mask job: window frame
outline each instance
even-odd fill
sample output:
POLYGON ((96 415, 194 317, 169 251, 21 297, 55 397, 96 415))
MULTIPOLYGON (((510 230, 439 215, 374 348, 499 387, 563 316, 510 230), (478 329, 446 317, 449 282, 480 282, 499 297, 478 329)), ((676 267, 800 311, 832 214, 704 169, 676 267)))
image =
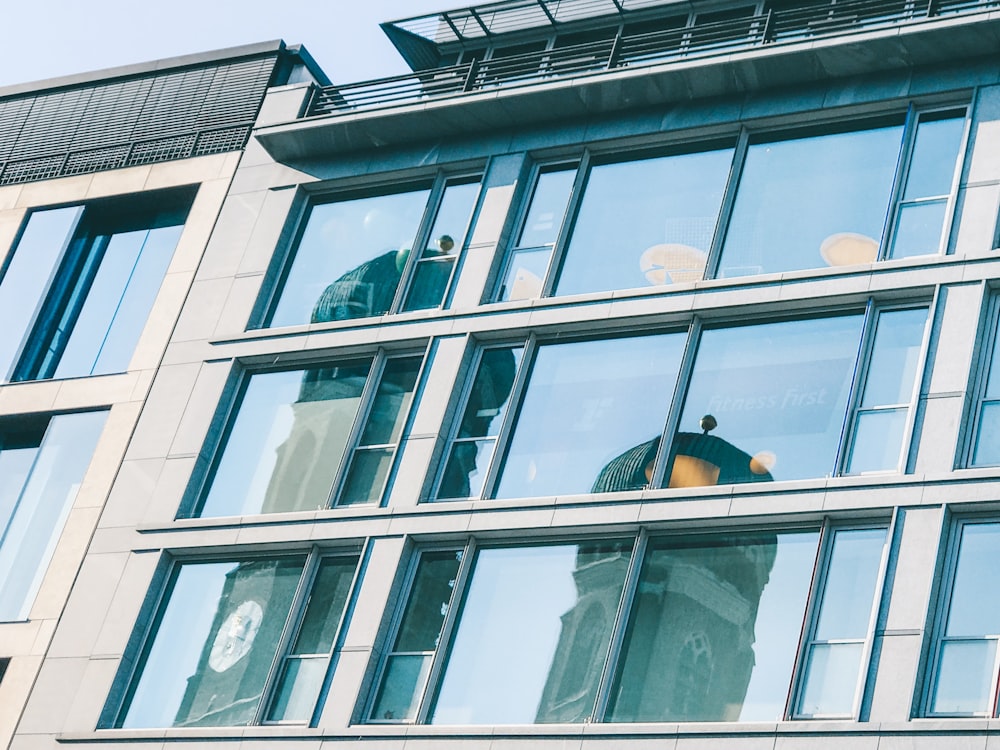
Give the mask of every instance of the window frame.
POLYGON ((474 228, 485 192, 484 183, 485 170, 483 166, 453 169, 438 169, 430 174, 407 176, 392 181, 388 180, 364 187, 347 187, 337 190, 302 190, 299 197, 300 205, 290 216, 292 228, 282 250, 275 254, 274 282, 264 288, 258 308, 260 313, 252 316, 248 330, 281 330, 300 325, 329 325, 329 322, 315 323, 308 321, 281 326, 272 326, 272 321, 280 302, 314 209, 321 206, 360 199, 396 195, 426 189, 428 193, 415 234, 389 309, 379 315, 362 317, 350 320, 367 320, 384 315, 395 315, 405 312, 404 308, 410 294, 418 263, 428 243, 447 187, 452 184, 466 184, 478 182, 479 188, 466 224, 461 244, 456 244, 454 250, 455 260, 440 304, 435 307, 422 309, 447 309, 455 286, 457 276, 474 228))
MULTIPOLYGON (((246 726, 314 726, 319 717, 329 692, 329 688, 363 576, 364 561, 370 553, 371 539, 361 544, 330 549, 315 545, 307 549, 276 550, 270 553, 260 550, 242 553, 195 555, 168 552, 160 559, 161 571, 153 580, 147 594, 146 617, 140 617, 128 651, 135 655, 133 659, 123 659, 115 683, 123 689, 117 694, 113 692, 98 728, 122 730, 175 587, 180 571, 187 565, 222 563, 240 564, 245 562, 302 559, 303 565, 280 634, 274 645, 274 653, 252 719, 246 726), (294 642, 301 628, 322 561, 337 557, 356 560, 344 608, 339 617, 330 652, 327 657, 326 671, 312 711, 306 721, 267 720, 277 694, 276 689, 294 642)), ((168 729, 172 727, 149 727, 149 729, 168 729)), ((220 729, 228 725, 215 725, 220 729)))
POLYGON ((611 632, 590 715, 583 723, 630 726, 635 722, 611 721, 608 717, 612 691, 623 661, 625 641, 638 596, 641 575, 651 542, 674 541, 704 542, 758 532, 790 533, 812 531, 817 532, 816 551, 783 707, 780 721, 859 720, 870 679, 876 624, 883 610, 896 515, 882 519, 834 519, 828 516, 812 523, 787 523, 774 526, 728 527, 693 530, 665 530, 642 526, 635 532, 535 538, 517 543, 490 537, 467 536, 455 543, 440 542, 412 547, 398 593, 391 610, 387 606, 382 653, 369 664, 370 687, 358 703, 360 724, 398 726, 430 724, 469 592, 480 549, 516 549, 565 544, 607 543, 631 541, 631 551, 616 612, 612 620, 611 632), (822 599, 830 573, 833 542, 838 531, 885 530, 884 538, 850 716, 838 714, 807 716, 800 713, 809 641, 815 633, 822 599), (425 553, 452 552, 462 555, 439 635, 424 682, 415 691, 416 711, 413 720, 374 718, 390 658, 397 653, 391 647, 401 630, 402 622, 414 591, 417 572, 425 553))
POLYGON ((1000 462, 977 464, 975 459, 982 426, 985 408, 993 404, 1000 403, 1000 398, 990 400, 986 396, 990 375, 995 367, 1000 368, 1000 358, 996 363, 993 356, 995 349, 1000 342, 1000 290, 987 288, 983 314, 976 340, 981 343, 980 350, 974 357, 970 375, 971 385, 969 390, 973 397, 971 405, 967 410, 966 437, 965 444, 961 446, 955 468, 987 468, 1000 466, 1000 462))
POLYGON ((468 337, 467 368, 464 380, 454 392, 455 400, 440 456, 434 469, 428 499, 434 502, 493 500, 511 443, 512 434, 517 425, 539 348, 551 344, 607 340, 652 334, 686 331, 686 339, 676 382, 672 384, 672 397, 664 418, 664 425, 646 490, 666 490, 665 482, 670 468, 673 438, 676 434, 691 383, 703 333, 707 330, 745 327, 798 320, 805 321, 840 315, 862 315, 861 332, 836 452, 831 458, 829 474, 814 478, 879 475, 905 472, 909 465, 920 394, 926 375, 929 344, 939 292, 935 291, 929 299, 924 294, 910 300, 880 302, 874 297, 868 298, 863 309, 851 306, 785 316, 761 315, 750 320, 693 316, 687 323, 650 329, 646 327, 612 331, 603 336, 583 335, 575 336, 530 332, 522 339, 477 342, 472 336, 468 337), (872 366, 876 330, 881 314, 918 309, 927 310, 909 401, 892 407, 908 409, 896 468, 854 473, 847 471, 856 439, 861 403, 872 366), (522 355, 512 385, 503 421, 496 435, 494 448, 481 491, 474 496, 438 498, 453 446, 460 440, 458 436, 484 352, 504 348, 522 348, 522 355))
MULTIPOLYGON (((327 511, 358 506, 371 507, 384 507, 416 407, 423 384, 428 372, 429 344, 422 348, 392 349, 381 347, 372 351, 356 351, 339 355, 333 354, 323 358, 289 362, 270 367, 260 367, 237 361, 230 375, 231 389, 226 389, 213 421, 217 428, 209 431, 210 438, 204 443, 199 455, 207 458, 206 467, 195 475, 188 487, 176 518, 214 518, 227 516, 201 516, 234 428, 252 378, 257 375, 285 372, 299 372, 331 366, 336 367, 371 360, 355 417, 332 485, 322 510, 327 511), (362 447, 361 442, 389 361, 419 357, 412 396, 401 421, 400 435, 394 447, 389 469, 377 503, 339 503, 356 451, 362 447)), ((250 515, 265 517, 270 514, 259 511, 250 515)))
MULTIPOLYGON (((734 122, 730 133, 702 139, 687 139, 614 151, 610 147, 582 146, 575 156, 542 157, 532 162, 527 186, 509 215, 512 232, 504 247, 495 285, 488 300, 502 303, 506 278, 517 252, 528 249, 517 244, 532 203, 540 174, 577 164, 577 172, 568 196, 564 215, 553 245, 546 273, 538 299, 556 298, 555 289, 562 271, 593 166, 607 164, 618 164, 676 154, 699 154, 716 148, 733 147, 733 157, 701 280, 738 281, 744 277, 719 277, 723 250, 743 177, 749 147, 754 144, 797 139, 817 135, 861 132, 883 121, 898 119, 902 130, 900 145, 882 226, 875 263, 890 261, 903 204, 919 204, 933 200, 929 198, 904 200, 903 196, 912 165, 919 124, 927 118, 950 113, 964 120, 963 134, 959 140, 949 194, 933 198, 946 201, 936 253, 903 256, 908 260, 937 257, 948 252, 957 203, 958 189, 965 164, 973 110, 968 100, 948 103, 926 103, 911 99, 904 108, 871 113, 858 120, 826 120, 790 127, 759 126, 752 122, 734 122)), ((674 285, 635 288, 653 293, 662 293, 674 285)), ((753 274, 745 278, 751 283, 762 274, 753 274)), ((817 266, 803 271, 822 271, 824 266, 817 266)))

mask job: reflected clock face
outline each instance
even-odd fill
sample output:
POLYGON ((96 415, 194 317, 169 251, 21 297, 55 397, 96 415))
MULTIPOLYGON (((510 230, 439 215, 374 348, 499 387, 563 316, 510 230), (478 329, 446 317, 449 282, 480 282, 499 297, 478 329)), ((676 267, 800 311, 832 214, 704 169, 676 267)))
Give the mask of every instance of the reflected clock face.
POLYGON ((261 624, 263 613, 262 606, 253 600, 246 600, 228 615, 218 630, 209 655, 208 662, 210 668, 217 672, 224 672, 241 660, 250 650, 261 624))

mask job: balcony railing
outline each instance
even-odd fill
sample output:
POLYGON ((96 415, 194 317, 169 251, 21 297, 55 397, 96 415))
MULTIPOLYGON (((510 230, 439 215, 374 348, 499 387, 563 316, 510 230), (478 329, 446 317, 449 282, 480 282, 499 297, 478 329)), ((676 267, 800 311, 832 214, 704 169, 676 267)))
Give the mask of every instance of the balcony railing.
POLYGON ((1000 7, 1000 0, 838 0, 804 6, 773 8, 761 14, 712 23, 699 23, 681 28, 632 35, 622 34, 609 40, 550 49, 525 54, 425 70, 398 76, 316 89, 305 116, 347 114, 457 96, 475 92, 529 85, 548 79, 597 73, 602 71, 657 64, 673 60, 707 58, 760 47, 858 32, 880 27, 918 23, 936 17, 982 13, 1000 7))

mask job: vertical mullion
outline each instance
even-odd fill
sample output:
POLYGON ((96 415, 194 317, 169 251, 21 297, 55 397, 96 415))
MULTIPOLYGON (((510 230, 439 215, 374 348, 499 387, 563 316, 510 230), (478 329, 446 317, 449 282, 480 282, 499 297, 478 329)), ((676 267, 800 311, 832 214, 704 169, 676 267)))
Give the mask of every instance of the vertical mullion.
POLYGON ((853 448, 854 434, 857 424, 857 417, 866 382, 879 315, 879 310, 870 297, 866 307, 853 373, 851 387, 848 395, 847 404, 841 428, 841 433, 836 455, 832 467, 832 477, 844 474, 848 456, 853 448))
POLYGON ((520 415, 521 406, 528 378, 533 366, 538 347, 537 337, 533 332, 528 338, 522 350, 522 359, 513 383, 509 400, 509 406, 500 429, 495 439, 496 441, 488 471, 483 483, 481 499, 491 499, 498 483, 501 466, 505 462, 506 452, 512 432, 520 415))
POLYGON ((648 542, 648 533, 641 527, 633 543, 632 556, 623 585, 619 606, 613 626, 612 633, 604 666, 599 679, 595 705, 590 719, 594 722, 603 722, 605 716, 621 653, 624 643, 625 631, 629 623, 648 542))
POLYGON ((276 646, 274 654, 251 724, 259 725, 265 722, 278 676, 284 666, 292 644, 299 631, 310 596, 311 588, 318 569, 319 554, 315 545, 307 557, 283 627, 276 646))
POLYGON ((909 173, 909 168, 915 146, 917 129, 919 124, 919 114, 912 102, 908 107, 905 119, 897 163, 883 228, 877 261, 887 259, 893 246, 897 221, 899 215, 904 192, 909 173))
POLYGON ((692 376, 702 333, 702 323, 700 318, 694 317, 689 325, 684 350, 673 391, 673 397, 667 411, 666 419, 649 484, 654 489, 663 487, 670 462, 674 437, 678 431, 684 401, 692 376))
POLYGON ((420 698, 414 724, 425 724, 436 696, 438 685, 450 648, 450 643, 460 610, 463 604, 468 583, 477 553, 477 540, 473 537, 468 540, 463 552, 463 558, 456 578, 447 613, 443 622, 436 649, 433 654, 430 668, 420 698))
POLYGON ((387 357, 384 351, 380 349, 372 360, 355 419, 329 495, 327 499, 326 508, 334 507, 339 497, 349 468, 353 462, 355 452, 366 425, 385 367, 387 357))
POLYGON ((736 200, 745 164, 749 143, 749 132, 745 126, 741 126, 738 136, 728 179, 720 207, 712 242, 706 262, 705 274, 704 278, 709 279, 716 278, 721 261, 721 256, 736 200))
POLYGON ((567 247, 572 235, 592 165, 591 151, 587 148, 581 157, 577 167, 577 171, 565 209, 559 232, 553 245, 546 276, 544 280, 540 296, 543 298, 552 296, 560 273, 567 247))
POLYGON ((417 262, 426 247, 427 239, 437 215, 446 184, 446 179, 442 173, 438 172, 433 183, 421 220, 419 224, 391 304, 388 311, 391 314, 398 313, 403 307, 410 284, 414 274, 417 262))

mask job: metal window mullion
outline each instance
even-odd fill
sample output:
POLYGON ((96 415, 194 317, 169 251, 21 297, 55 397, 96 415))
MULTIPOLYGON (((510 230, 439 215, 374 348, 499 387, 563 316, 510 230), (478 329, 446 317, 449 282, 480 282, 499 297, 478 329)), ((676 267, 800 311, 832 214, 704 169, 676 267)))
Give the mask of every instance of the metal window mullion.
POLYGON ((845 473, 845 468, 853 447, 858 414, 862 400, 870 363, 877 324, 880 311, 875 304, 873 299, 869 297, 863 318, 862 332, 859 341, 853 372, 852 381, 842 422, 840 438, 832 466, 832 476, 839 476, 845 473))
POLYGON ((660 488, 664 486, 671 455, 674 438, 678 431, 686 393, 689 388, 703 331, 702 320, 695 315, 689 325, 677 377, 674 385, 672 398, 667 410, 664 426, 649 483, 650 488, 660 488))
POLYGON ((889 258, 895 238, 897 222, 900 212, 902 200, 909 174, 909 169, 914 150, 917 130, 919 123, 919 114, 912 102, 908 108, 905 118, 897 163, 889 198, 888 207, 884 221, 877 261, 885 260, 889 258))
POLYGON ((326 502, 326 508, 334 507, 339 499, 349 469, 353 461, 355 451, 358 447, 378 391, 388 358, 381 348, 373 359, 360 400, 358 411, 353 424, 329 495, 326 502))
POLYGON ((592 156, 589 149, 585 149, 578 163, 577 170, 557 236, 553 246, 540 296, 544 298, 552 296, 565 258, 566 251, 574 229, 592 166, 592 156))
POLYGON ((446 660, 450 650, 450 643, 458 618, 459 611, 464 603, 465 593, 470 577, 477 551, 477 541, 475 537, 470 537, 463 551, 463 556, 451 595, 447 613, 442 624, 437 646, 433 653, 430 668, 422 690, 414 723, 425 724, 436 696, 446 660))
POLYGON ((495 444, 488 471, 483 483, 481 499, 491 499, 498 483, 501 467, 505 461, 507 448, 515 426, 519 418, 527 383, 539 346, 536 335, 532 332, 524 345, 521 363, 516 374, 508 401, 509 405, 500 429, 495 437, 495 444))
POLYGON ((639 579, 648 544, 648 532, 641 527, 633 543, 632 555, 623 585, 622 593, 612 630, 612 635, 609 643, 607 656, 598 683, 595 704, 592 710, 591 722, 604 722, 612 688, 624 644, 625 632, 630 620, 630 616, 637 594, 639 579))
POLYGON ((809 657, 809 644, 812 640, 818 623, 819 613, 822 607, 822 598, 825 591, 835 535, 828 519, 824 519, 820 532, 802 621, 797 639, 791 679, 786 689, 786 697, 782 719, 796 718, 799 714, 799 706, 804 688, 804 676, 805 666, 809 657))
POLYGON ((721 264, 721 257, 726 236, 731 221, 740 184, 745 166, 749 143, 749 131, 745 126, 741 126, 734 151, 728 179, 723 195, 723 199, 720 206, 712 241, 706 261, 705 275, 706 279, 716 278, 721 264))
POLYGON ((256 725, 264 724, 269 710, 277 680, 283 669, 286 657, 290 655, 292 645, 301 625, 309 600, 311 589, 317 573, 319 556, 315 545, 306 558, 283 628, 276 644, 274 653, 260 697, 251 724, 256 725))
POLYGON ((447 181, 440 171, 436 176, 427 199, 424 210, 398 283, 394 297, 388 311, 392 314, 400 312, 404 306, 415 271, 417 262, 427 247, 427 243, 443 197, 447 181))

